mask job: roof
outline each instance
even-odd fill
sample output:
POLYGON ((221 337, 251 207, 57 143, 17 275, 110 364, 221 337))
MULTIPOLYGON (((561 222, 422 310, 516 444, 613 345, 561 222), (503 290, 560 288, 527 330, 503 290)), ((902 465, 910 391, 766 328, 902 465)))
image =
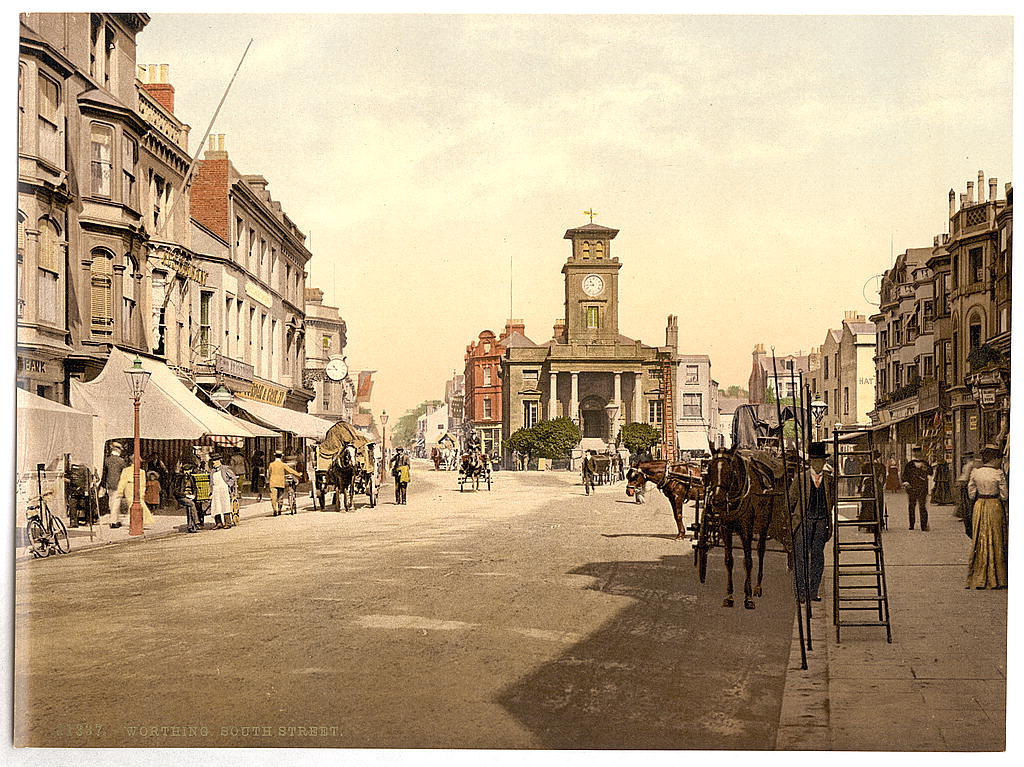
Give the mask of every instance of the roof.
POLYGON ((730 414, 735 412, 739 406, 744 405, 748 403, 746 398, 721 397, 721 395, 718 400, 718 408, 720 413, 730 414))
POLYGON ((534 342, 524 335, 516 331, 514 331, 500 341, 505 348, 539 348, 539 345, 534 342))
POLYGON ((827 331, 832 338, 836 342, 840 341, 842 332, 840 329, 835 329, 831 328, 827 331))
POLYGON ((298 436, 322 440, 334 424, 331 421, 287 408, 244 398, 236 397, 231 403, 260 421, 270 425, 273 429, 292 433, 298 436))
POLYGON ((608 236, 610 239, 615 237, 619 230, 607 227, 597 224, 591 222, 583 226, 567 230, 563 239, 572 239, 575 234, 598 234, 608 236))
POLYGON ((851 322, 846 323, 852 333, 857 334, 876 334, 876 327, 873 323, 861 322, 851 322))

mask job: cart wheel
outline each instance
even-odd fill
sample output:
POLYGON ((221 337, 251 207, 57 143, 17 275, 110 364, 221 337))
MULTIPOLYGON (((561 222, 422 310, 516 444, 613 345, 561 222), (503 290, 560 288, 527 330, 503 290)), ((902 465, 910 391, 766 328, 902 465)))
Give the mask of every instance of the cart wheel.
POLYGON ((62 520, 54 516, 52 518, 54 543, 57 551, 61 553, 68 553, 70 550, 69 539, 67 530, 62 520))

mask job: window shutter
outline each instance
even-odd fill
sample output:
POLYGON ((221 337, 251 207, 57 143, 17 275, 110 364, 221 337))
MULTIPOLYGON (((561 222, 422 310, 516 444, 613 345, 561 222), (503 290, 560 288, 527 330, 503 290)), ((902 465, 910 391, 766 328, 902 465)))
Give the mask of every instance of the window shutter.
POLYGON ((91 305, 91 327, 94 332, 109 334, 113 325, 112 302, 112 266, 110 257, 100 256, 95 256, 92 262, 92 273, 90 301, 91 305))

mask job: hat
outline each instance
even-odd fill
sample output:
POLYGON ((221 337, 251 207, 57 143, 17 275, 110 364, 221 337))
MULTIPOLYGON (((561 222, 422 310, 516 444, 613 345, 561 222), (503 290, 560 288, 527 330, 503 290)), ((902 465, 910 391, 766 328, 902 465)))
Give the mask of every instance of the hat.
POLYGON ((811 459, 816 459, 814 458, 822 459, 826 458, 826 446, 824 442, 812 442, 810 446, 808 457, 811 459))
POLYGON ((912 446, 912 451, 914 452, 918 452, 923 451, 923 449, 921 445, 917 444, 912 446))
POLYGON ((151 480, 155 480, 159 479, 159 475, 156 471, 150 470, 152 471, 147 472, 147 479, 151 480))
POLYGON ((223 459, 219 453, 214 453, 209 456, 209 457, 211 461, 218 461, 223 459))
POLYGON ((275 451, 275 457, 281 457, 283 456, 283 452, 281 451, 275 451))

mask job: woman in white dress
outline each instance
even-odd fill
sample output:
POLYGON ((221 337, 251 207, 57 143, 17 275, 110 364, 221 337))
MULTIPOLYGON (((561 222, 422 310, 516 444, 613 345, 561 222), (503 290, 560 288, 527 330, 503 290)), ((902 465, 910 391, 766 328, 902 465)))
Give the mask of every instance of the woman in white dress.
POLYGON ((214 529, 223 529, 231 526, 232 514, 232 497, 237 479, 235 474, 229 467, 222 465, 220 455, 213 455, 211 459, 212 468, 210 473, 211 483, 211 512, 214 517, 215 524, 214 529))

